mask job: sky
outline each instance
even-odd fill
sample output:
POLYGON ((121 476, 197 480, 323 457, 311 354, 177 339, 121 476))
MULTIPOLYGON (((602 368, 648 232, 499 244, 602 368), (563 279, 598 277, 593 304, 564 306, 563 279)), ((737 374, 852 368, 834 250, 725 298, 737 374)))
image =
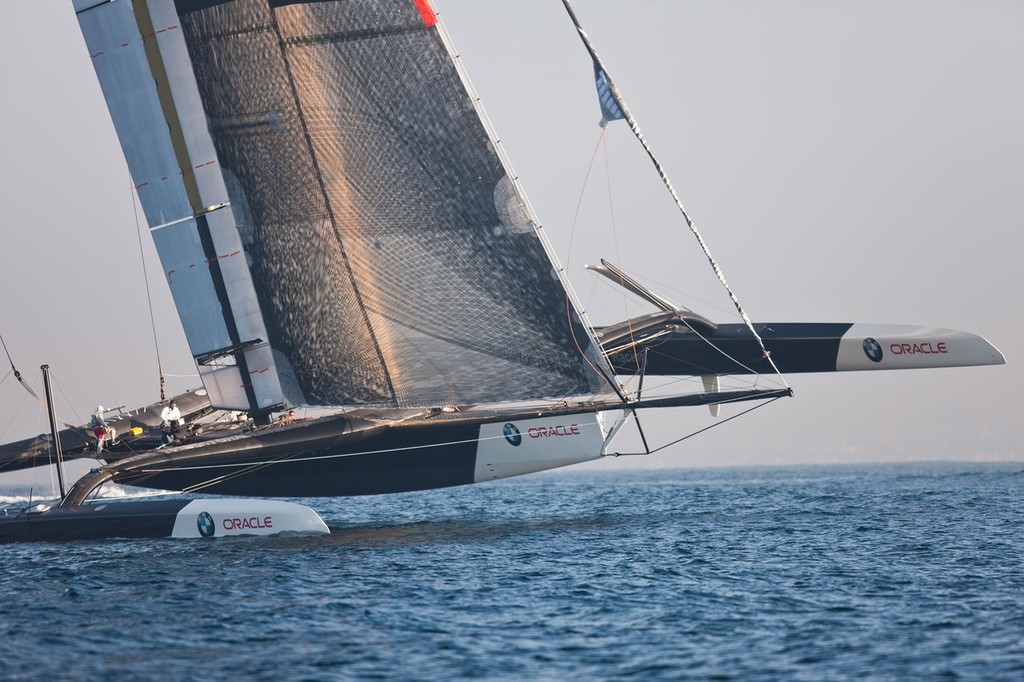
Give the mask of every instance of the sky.
MULTIPOLYGON (((1024 169, 1023 4, 1015 0, 699 1, 577 0, 576 12, 744 307, 755 321, 896 323, 948 327, 982 334, 1007 356, 1007 366, 789 376, 795 394, 654 455, 601 461, 596 468, 795 464, 952 459, 979 461, 1024 461, 1024 437, 1019 425, 1024 329, 1021 321, 1024 169)), ((148 268, 160 361, 173 392, 199 384, 148 234, 140 245, 130 179, 69 1, 7 0, 0 4, 0 163, 3 248, 0 252, 0 331, 15 364, 38 390, 40 364, 52 366, 61 417, 84 423, 96 404, 139 406, 159 399, 158 368, 142 263, 148 268)), ((646 312, 582 268, 608 257, 668 297, 722 323, 736 316, 668 195, 623 122, 610 125, 603 145, 590 62, 559 0, 435 0, 437 9, 544 228, 595 325, 646 312)), ((0 443, 45 431, 46 416, 9 375, 0 385, 0 443)), ((705 408, 642 414, 649 440, 656 446, 715 423, 705 408)), ((625 428, 618 450, 638 448, 634 429, 625 428)))

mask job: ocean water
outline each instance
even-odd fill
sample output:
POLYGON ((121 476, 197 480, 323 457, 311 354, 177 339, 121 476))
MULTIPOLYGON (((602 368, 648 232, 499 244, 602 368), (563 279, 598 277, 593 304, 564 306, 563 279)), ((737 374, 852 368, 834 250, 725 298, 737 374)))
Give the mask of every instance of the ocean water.
POLYGON ((1024 680, 1024 464, 935 464, 649 471, 557 472, 462 488, 384 497, 306 500, 332 526, 332 536, 0 545, 0 679, 249 679, 752 680, 1024 680))

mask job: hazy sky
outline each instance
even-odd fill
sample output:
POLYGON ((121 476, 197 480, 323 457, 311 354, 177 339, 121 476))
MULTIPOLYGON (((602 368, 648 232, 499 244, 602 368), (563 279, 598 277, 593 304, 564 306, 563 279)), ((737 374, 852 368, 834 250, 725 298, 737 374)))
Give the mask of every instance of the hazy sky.
MULTIPOLYGON (((599 466, 669 466, 931 459, 1024 460, 1020 422, 1024 324, 1020 319, 1024 160, 1024 5, 1016 0, 789 1, 577 0, 576 10, 747 311, 755 320, 902 323, 950 327, 982 334, 1004 352, 1010 364, 999 367, 790 376, 796 395, 655 456, 601 462, 599 466)), ((0 130, 3 248, 0 263, 0 330, 17 366, 38 388, 40 363, 52 365, 64 419, 84 422, 96 404, 138 406, 158 399, 157 371, 128 173, 69 1, 6 0, 0 4, 0 130)), ((437 7, 536 210, 564 262, 585 176, 599 138, 599 114, 588 58, 558 0, 436 0, 437 7)), ((665 295, 721 322, 735 317, 696 244, 623 122, 608 127, 607 181, 603 151, 590 177, 572 241, 570 275, 595 324, 642 312, 581 268, 603 256, 619 262, 665 295)), ((148 236, 144 235, 164 370, 172 375, 196 374, 148 236)), ((45 417, 10 376, 0 386, 0 442, 45 431, 45 417)), ((705 408, 644 415, 651 443, 660 443, 713 422, 705 408)), ((172 379, 172 391, 197 386, 197 378, 172 379)))

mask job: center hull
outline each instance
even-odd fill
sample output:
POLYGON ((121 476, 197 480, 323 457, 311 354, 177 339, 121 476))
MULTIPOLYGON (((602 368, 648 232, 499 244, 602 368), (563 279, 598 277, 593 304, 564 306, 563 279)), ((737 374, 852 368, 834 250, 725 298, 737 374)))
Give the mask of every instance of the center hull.
POLYGON ((574 464, 600 458, 606 435, 598 414, 578 414, 569 416, 487 421, 460 418, 444 421, 377 422, 353 417, 339 417, 174 448, 113 464, 110 479, 118 483, 162 489, 231 495, 295 497, 348 496, 393 493, 470 484, 574 464))

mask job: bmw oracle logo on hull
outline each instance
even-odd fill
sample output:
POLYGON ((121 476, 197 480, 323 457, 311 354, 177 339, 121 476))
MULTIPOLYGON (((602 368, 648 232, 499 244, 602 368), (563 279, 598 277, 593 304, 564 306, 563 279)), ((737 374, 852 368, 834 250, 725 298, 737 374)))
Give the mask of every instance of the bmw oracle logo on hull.
POLYGON ((207 512, 203 511, 198 515, 197 524, 199 531, 203 537, 210 537, 214 535, 216 526, 212 516, 207 512))
POLYGON ((883 357, 883 352, 881 346, 875 339, 868 337, 863 341, 863 348, 866 355, 870 360, 877 363, 881 361, 883 357))
POLYGON ((519 446, 522 442, 522 435, 516 426, 511 423, 505 423, 503 430, 504 436, 509 443, 514 446, 519 446))

